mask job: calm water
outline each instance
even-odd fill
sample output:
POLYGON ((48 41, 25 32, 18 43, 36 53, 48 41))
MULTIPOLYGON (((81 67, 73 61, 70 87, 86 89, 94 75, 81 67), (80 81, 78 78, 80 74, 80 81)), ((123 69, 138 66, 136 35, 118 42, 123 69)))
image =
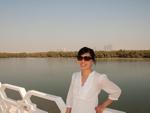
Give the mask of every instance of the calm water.
MULTIPOLYGON (((79 68, 77 64, 75 59, 59 58, 5 58, 1 58, 0 61, 0 81, 3 83, 7 83, 24 87, 28 90, 32 89, 55 95, 60 96, 65 100, 69 86, 71 78, 72 73, 79 70, 79 68)), ((122 90, 122 94, 119 101, 112 103, 114 104, 109 107, 116 109, 125 111, 128 113, 150 113, 150 109, 149 105, 150 99, 150 61, 108 61, 110 62, 104 61, 99 61, 94 68, 97 72, 102 73, 106 73, 109 78, 110 79, 120 86, 122 90)), ((103 101, 108 96, 103 91, 99 97, 99 102, 103 101)))

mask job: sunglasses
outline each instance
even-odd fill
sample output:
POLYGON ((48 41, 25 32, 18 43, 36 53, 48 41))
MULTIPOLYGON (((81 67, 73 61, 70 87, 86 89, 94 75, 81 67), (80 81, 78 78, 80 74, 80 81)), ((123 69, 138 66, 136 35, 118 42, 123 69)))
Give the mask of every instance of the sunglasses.
POLYGON ((92 58, 93 57, 87 56, 83 56, 85 57, 79 56, 77 58, 78 61, 82 61, 82 60, 86 61, 90 61, 92 58))

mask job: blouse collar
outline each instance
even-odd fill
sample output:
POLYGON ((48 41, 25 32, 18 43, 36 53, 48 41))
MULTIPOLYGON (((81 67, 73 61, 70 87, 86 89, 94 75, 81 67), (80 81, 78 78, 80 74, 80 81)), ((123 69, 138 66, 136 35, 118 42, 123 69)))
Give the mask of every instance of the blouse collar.
POLYGON ((89 74, 83 86, 81 80, 82 76, 81 78, 82 74, 80 71, 80 86, 83 87, 85 86, 87 82, 88 82, 92 79, 95 72, 94 70, 90 73, 89 74))

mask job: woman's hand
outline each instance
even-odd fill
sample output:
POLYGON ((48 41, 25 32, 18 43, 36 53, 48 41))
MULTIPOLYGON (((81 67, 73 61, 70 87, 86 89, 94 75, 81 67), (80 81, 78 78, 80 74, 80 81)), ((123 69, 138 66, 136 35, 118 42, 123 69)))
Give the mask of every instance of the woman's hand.
POLYGON ((104 107, 100 105, 95 108, 96 112, 97 113, 102 113, 104 111, 105 107, 104 107))
POLYGON ((110 104, 111 105, 113 101, 114 100, 108 99, 103 102, 103 103, 99 105, 95 108, 96 112, 97 113, 102 113, 106 107, 107 108, 110 104))
POLYGON ((68 108, 66 108, 66 113, 71 113, 71 108, 66 107, 68 108))

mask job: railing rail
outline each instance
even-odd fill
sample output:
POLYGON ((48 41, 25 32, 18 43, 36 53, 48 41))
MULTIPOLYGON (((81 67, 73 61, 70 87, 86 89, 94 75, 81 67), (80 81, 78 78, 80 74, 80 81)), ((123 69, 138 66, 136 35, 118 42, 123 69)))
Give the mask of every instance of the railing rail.
MULTIPOLYGON (((0 113, 65 113, 65 104, 62 98, 61 97, 52 95, 37 91, 33 90, 31 90, 27 92, 25 88, 13 85, 7 84, 1 84, 0 82, 0 113)), ((125 112, 112 109, 107 108, 103 113, 125 113, 125 112)))

